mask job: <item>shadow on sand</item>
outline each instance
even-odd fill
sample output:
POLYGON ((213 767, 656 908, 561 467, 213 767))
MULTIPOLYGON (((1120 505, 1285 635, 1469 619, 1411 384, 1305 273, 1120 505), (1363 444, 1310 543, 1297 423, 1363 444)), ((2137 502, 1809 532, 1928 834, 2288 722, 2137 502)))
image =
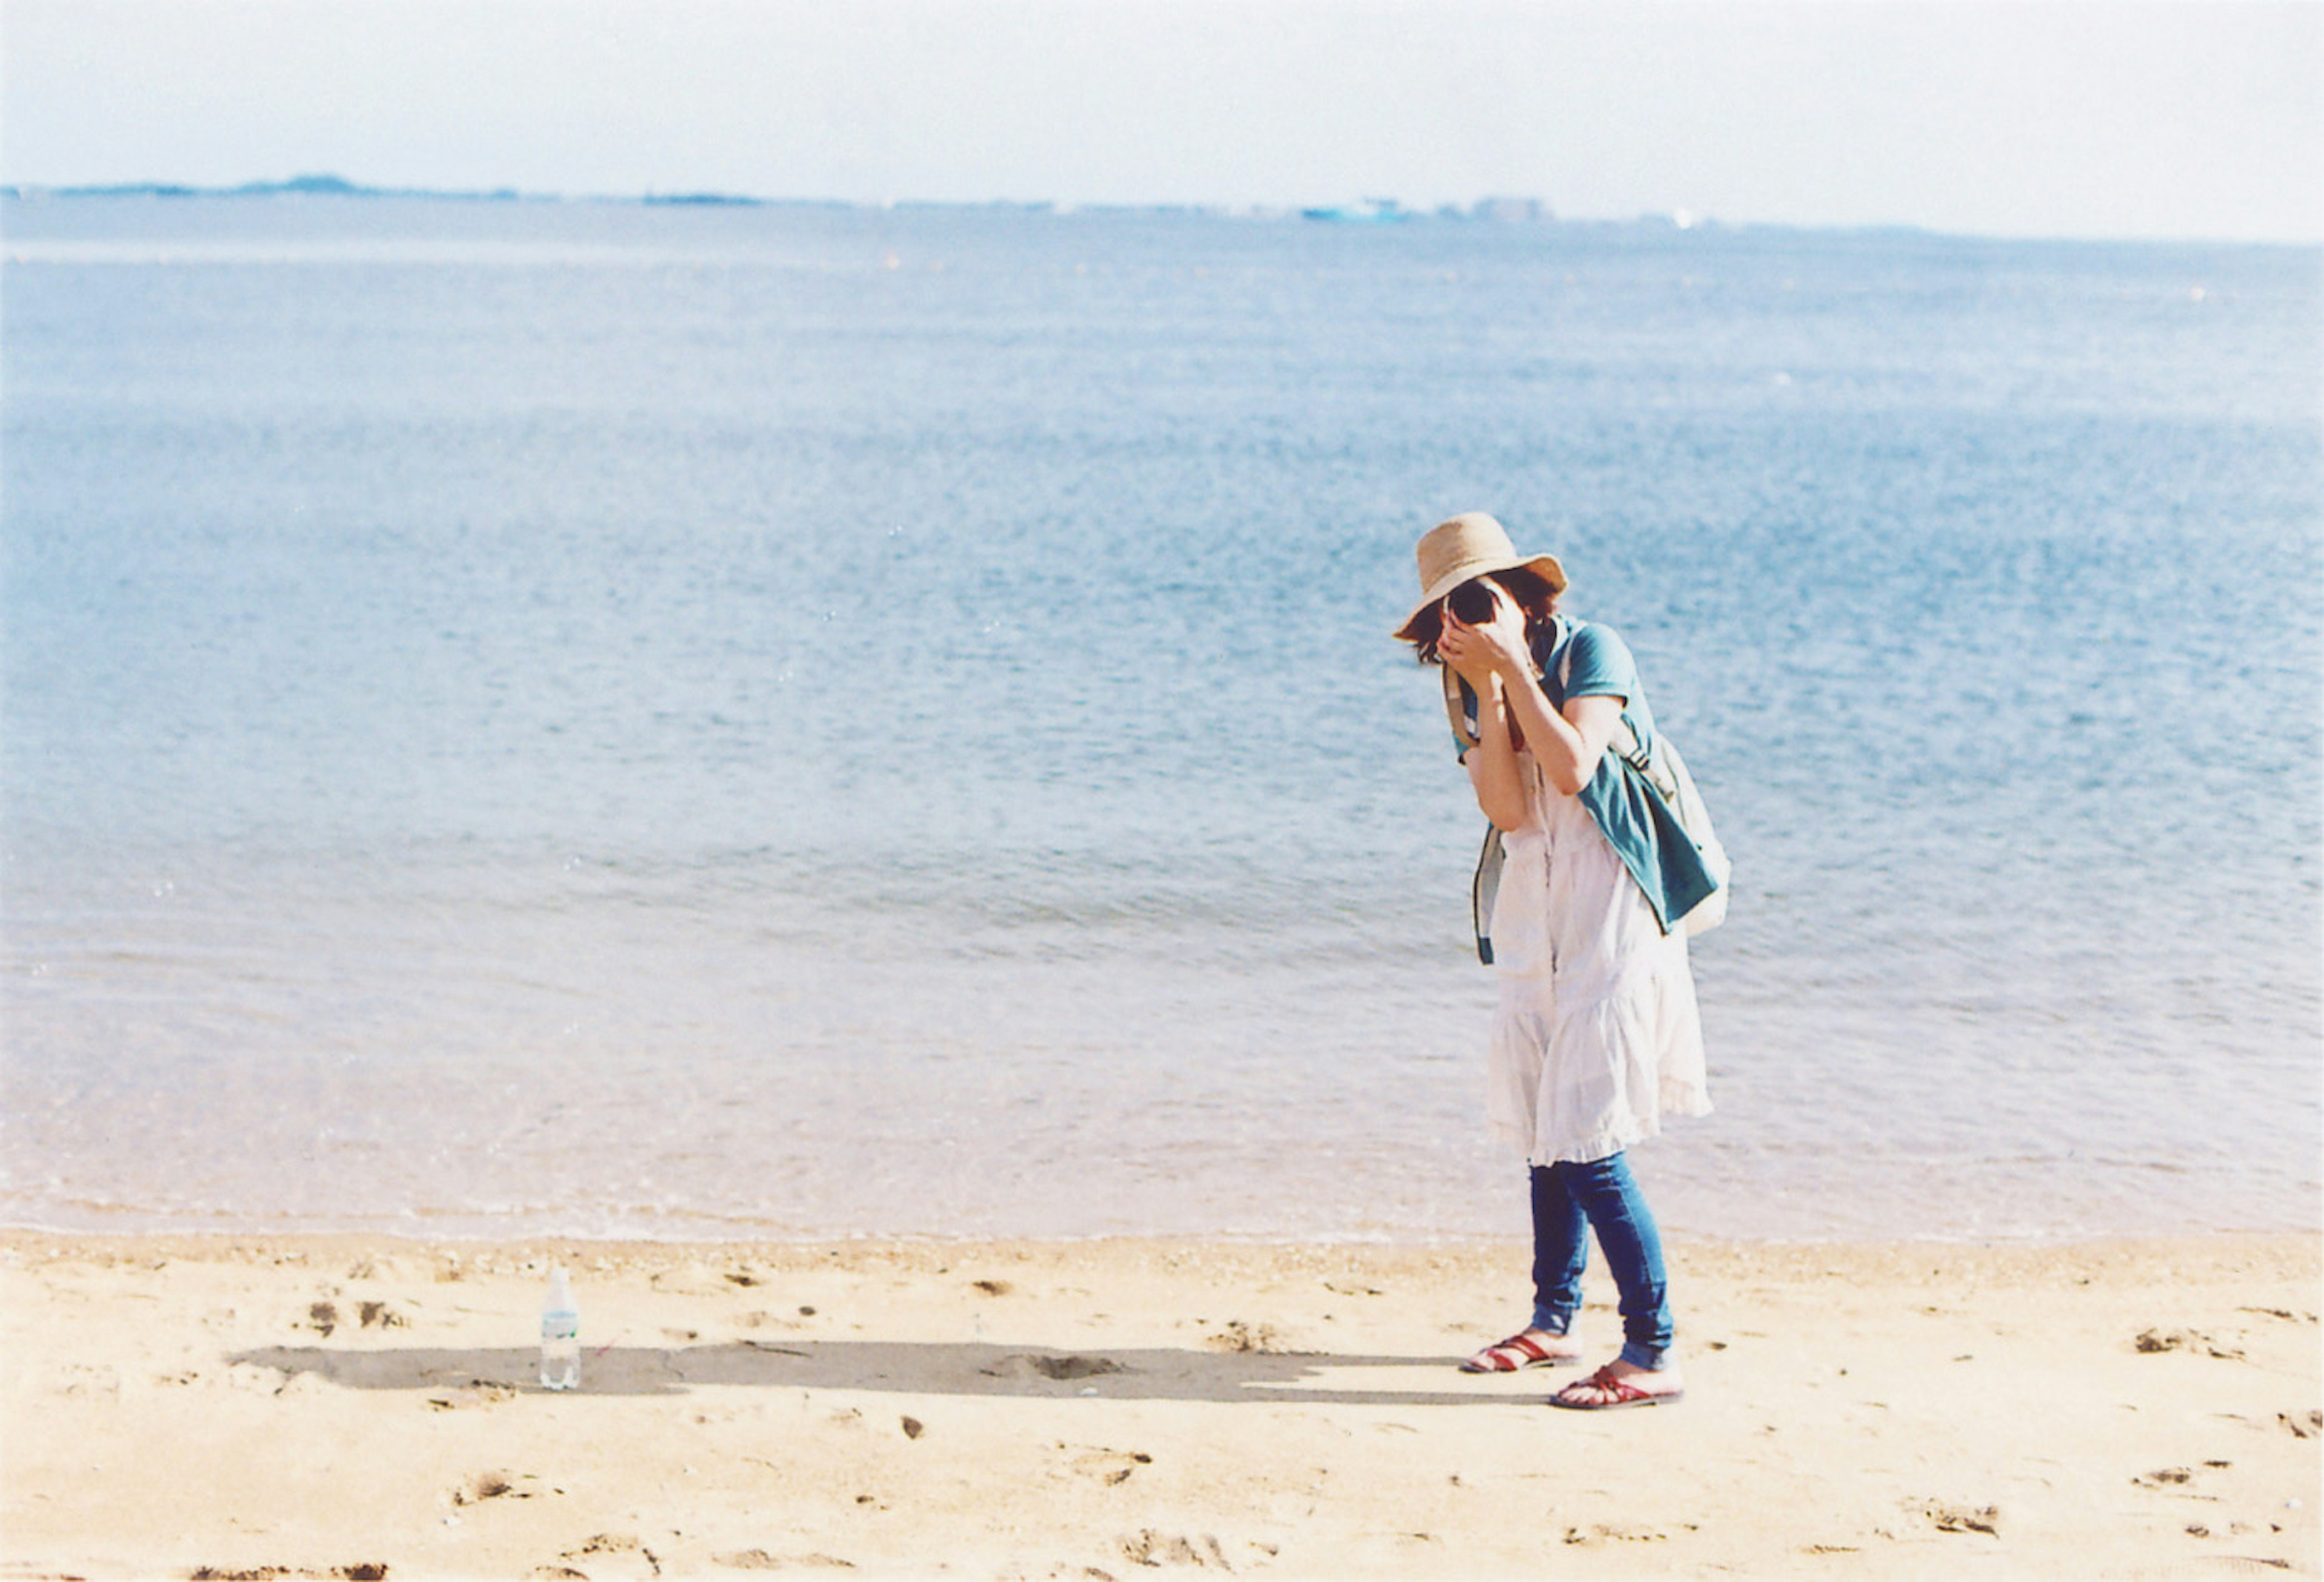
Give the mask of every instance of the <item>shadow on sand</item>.
MULTIPOLYGON (((1481 1379, 1461 1390, 1425 1387, 1453 1377, 1450 1358, 1183 1349, 1120 1349, 1076 1355, 991 1344, 821 1341, 733 1342, 657 1347, 613 1346, 585 1353, 583 1395, 677 1395, 696 1386, 748 1386, 973 1396, 1074 1397, 1087 1393, 1123 1400, 1402 1406, 1529 1404, 1547 1388, 1511 1392, 1481 1379)), ((538 1353, 523 1348, 350 1348, 278 1347, 239 1352, 230 1361, 280 1371, 289 1378, 310 1374, 346 1388, 426 1392, 448 1403, 458 1392, 537 1392, 538 1353)))

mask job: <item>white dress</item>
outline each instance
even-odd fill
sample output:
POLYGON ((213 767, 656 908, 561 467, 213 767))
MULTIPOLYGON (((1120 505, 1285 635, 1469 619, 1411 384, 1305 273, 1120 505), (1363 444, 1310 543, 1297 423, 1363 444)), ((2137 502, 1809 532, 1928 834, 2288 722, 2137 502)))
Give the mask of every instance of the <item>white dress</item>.
POLYGON ((1496 1139, 1523 1152, 1531 1164, 1602 1160, 1658 1132, 1665 1116, 1700 1116, 1710 1112, 1700 1020, 1683 928, 1665 935, 1640 890, 1580 800, 1546 786, 1530 752, 1520 752, 1517 764, 1527 788, 1533 822, 1504 837, 1505 860, 1490 924, 1501 993, 1490 1035, 1489 1122, 1496 1139))

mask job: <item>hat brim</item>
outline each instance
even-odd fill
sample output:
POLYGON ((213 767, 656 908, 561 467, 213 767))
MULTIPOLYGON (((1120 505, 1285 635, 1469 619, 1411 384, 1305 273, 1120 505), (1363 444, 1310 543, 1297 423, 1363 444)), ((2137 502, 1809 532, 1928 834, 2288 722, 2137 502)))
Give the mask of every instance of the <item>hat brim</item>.
POLYGON ((1458 563, 1434 581, 1393 635, 1399 640, 1415 641, 1415 626, 1425 614, 1463 584, 1493 573, 1517 569, 1532 570, 1549 584, 1554 594, 1562 594, 1569 584, 1561 564, 1554 556, 1545 554, 1528 556, 1517 556, 1483 557, 1458 563))

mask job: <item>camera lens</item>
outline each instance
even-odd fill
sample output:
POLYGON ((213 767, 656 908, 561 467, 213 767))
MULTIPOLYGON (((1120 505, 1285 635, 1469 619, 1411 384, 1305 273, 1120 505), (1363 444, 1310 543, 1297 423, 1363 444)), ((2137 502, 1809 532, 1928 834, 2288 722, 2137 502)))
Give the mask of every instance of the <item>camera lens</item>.
POLYGON ((1489 621, 1494 614, 1494 602, 1490 589, 1484 580, 1479 579, 1462 584, 1451 593, 1446 602, 1453 616, 1464 624, 1476 625, 1489 621))

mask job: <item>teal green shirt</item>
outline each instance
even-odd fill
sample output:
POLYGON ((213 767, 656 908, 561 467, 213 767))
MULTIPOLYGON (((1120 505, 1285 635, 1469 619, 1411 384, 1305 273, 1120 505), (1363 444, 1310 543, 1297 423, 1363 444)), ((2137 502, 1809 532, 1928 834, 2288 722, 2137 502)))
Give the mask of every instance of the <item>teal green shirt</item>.
MULTIPOLYGON (((1717 889, 1717 881, 1661 796, 1650 790, 1642 774, 1609 750, 1579 795, 1581 802, 1637 884, 1665 932, 1717 889)), ((1622 698, 1622 717, 1642 749, 1651 753, 1655 740, 1653 717, 1634 658, 1621 637, 1609 627, 1555 616, 1550 630, 1536 636, 1532 653, 1550 706, 1561 713, 1572 698, 1604 695, 1622 698)), ((1464 702, 1474 704, 1464 683, 1464 702)))

